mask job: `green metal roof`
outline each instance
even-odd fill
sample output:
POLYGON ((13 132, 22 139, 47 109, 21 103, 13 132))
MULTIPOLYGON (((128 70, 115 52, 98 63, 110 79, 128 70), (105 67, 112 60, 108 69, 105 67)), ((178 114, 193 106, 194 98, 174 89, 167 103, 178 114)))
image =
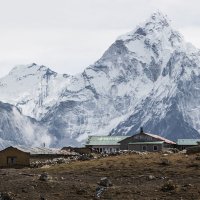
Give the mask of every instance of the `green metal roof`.
POLYGON ((178 145, 197 145, 197 142, 200 142, 200 139, 178 139, 177 142, 178 145))
POLYGON ((138 145, 143 144, 163 144, 165 142, 163 141, 156 141, 152 142, 131 142, 127 144, 134 144, 138 145))
POLYGON ((128 137, 126 136, 89 136, 87 141, 86 144, 87 145, 102 145, 100 146, 107 145, 121 145, 118 142, 128 137))

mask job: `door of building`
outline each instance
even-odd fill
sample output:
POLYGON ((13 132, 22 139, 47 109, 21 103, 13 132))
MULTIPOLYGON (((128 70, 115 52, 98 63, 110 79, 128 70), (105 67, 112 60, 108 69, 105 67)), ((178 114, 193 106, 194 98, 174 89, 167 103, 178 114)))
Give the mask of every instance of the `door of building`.
POLYGON ((11 166, 16 164, 16 157, 7 157, 7 163, 10 167, 11 166))

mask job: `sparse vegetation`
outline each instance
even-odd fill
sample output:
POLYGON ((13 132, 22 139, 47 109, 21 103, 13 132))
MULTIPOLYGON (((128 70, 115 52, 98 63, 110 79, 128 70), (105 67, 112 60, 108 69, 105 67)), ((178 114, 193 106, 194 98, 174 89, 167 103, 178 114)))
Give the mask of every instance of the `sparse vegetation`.
POLYGON ((200 187, 199 176, 200 178, 200 169, 192 165, 193 162, 198 164, 197 155, 173 154, 164 155, 161 153, 147 153, 149 154, 139 155, 135 154, 114 156, 91 160, 70 162, 69 164, 60 164, 44 169, 40 168, 34 169, 21 169, 17 170, 13 169, 2 169, 0 172, 0 192, 12 193, 12 195, 16 200, 23 199, 34 200, 39 199, 41 195, 46 199, 50 200, 79 199, 95 199, 95 196, 99 181, 104 177, 106 177, 112 182, 112 186, 103 191, 99 198, 102 199, 134 199, 141 200, 146 199, 150 200, 157 199, 189 199, 199 199, 200 187), (44 182, 39 180, 40 175, 45 172, 52 178, 44 182), (168 165, 162 165, 160 161, 164 158, 166 159, 171 163, 168 165))

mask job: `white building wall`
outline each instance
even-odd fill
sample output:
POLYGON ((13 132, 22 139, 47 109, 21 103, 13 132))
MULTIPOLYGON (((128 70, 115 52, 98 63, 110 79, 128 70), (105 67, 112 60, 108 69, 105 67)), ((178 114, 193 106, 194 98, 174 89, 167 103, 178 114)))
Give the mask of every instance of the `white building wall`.
POLYGON ((105 153, 103 152, 108 153, 118 152, 120 150, 120 146, 118 145, 115 146, 113 145, 110 146, 106 145, 107 146, 103 145, 102 146, 100 145, 96 146, 93 146, 91 147, 101 153, 105 153))

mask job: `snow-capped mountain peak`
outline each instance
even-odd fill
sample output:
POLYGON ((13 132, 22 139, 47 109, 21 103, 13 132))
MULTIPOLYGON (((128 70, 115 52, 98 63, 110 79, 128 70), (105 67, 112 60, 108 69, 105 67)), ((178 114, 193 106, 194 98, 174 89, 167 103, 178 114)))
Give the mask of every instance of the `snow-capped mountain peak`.
POLYGON ((175 30, 174 29, 171 24, 171 22, 168 18, 168 17, 164 15, 160 12, 159 11, 152 14, 149 19, 142 23, 138 26, 132 31, 117 38, 119 39, 116 40, 121 40, 127 43, 129 43, 133 41, 138 41, 140 40, 145 43, 148 48, 150 44, 154 44, 163 43, 163 47, 174 48, 174 47, 181 48, 183 47, 184 40, 180 33, 175 30))
POLYGON ((38 65, 34 63, 27 65, 20 65, 13 68, 7 76, 0 79, 1 100, 4 102, 8 102, 19 107, 23 112, 24 114, 38 119, 42 117, 45 110, 45 106, 53 106, 57 101, 61 92, 65 86, 69 83, 70 76, 64 75, 60 75, 48 68, 42 65, 38 65))
POLYGON ((152 23, 156 24, 157 28, 159 26, 163 28, 164 27, 168 27, 170 25, 171 21, 172 20, 168 19, 168 16, 164 14, 158 10, 159 11, 154 12, 150 17, 150 19, 146 21, 146 25, 151 22, 152 23))
POLYGON ((114 42, 97 62, 85 69, 83 73, 74 76, 64 75, 60 75, 45 67, 34 64, 14 68, 8 75, 0 80, 0 100, 16 105, 21 110, 23 114, 36 118, 43 126, 48 127, 48 132, 59 142, 51 144, 56 146, 79 144, 90 135, 98 134, 102 135, 115 134, 121 135, 134 134, 142 126, 148 131, 173 139, 184 137, 189 138, 199 137, 200 125, 200 111, 199 107, 200 103, 200 56, 199 51, 193 46, 186 43, 180 33, 173 28, 170 21, 166 16, 159 12, 154 12, 150 18, 130 32, 120 37, 114 42))
POLYGON ((27 65, 19 65, 15 67, 9 72, 9 76, 13 76, 14 77, 18 80, 20 81, 20 80, 28 77, 29 76, 37 76, 44 75, 42 76, 48 75, 52 75, 56 76, 57 74, 57 73, 46 67, 42 65, 41 66, 34 63, 27 65))

